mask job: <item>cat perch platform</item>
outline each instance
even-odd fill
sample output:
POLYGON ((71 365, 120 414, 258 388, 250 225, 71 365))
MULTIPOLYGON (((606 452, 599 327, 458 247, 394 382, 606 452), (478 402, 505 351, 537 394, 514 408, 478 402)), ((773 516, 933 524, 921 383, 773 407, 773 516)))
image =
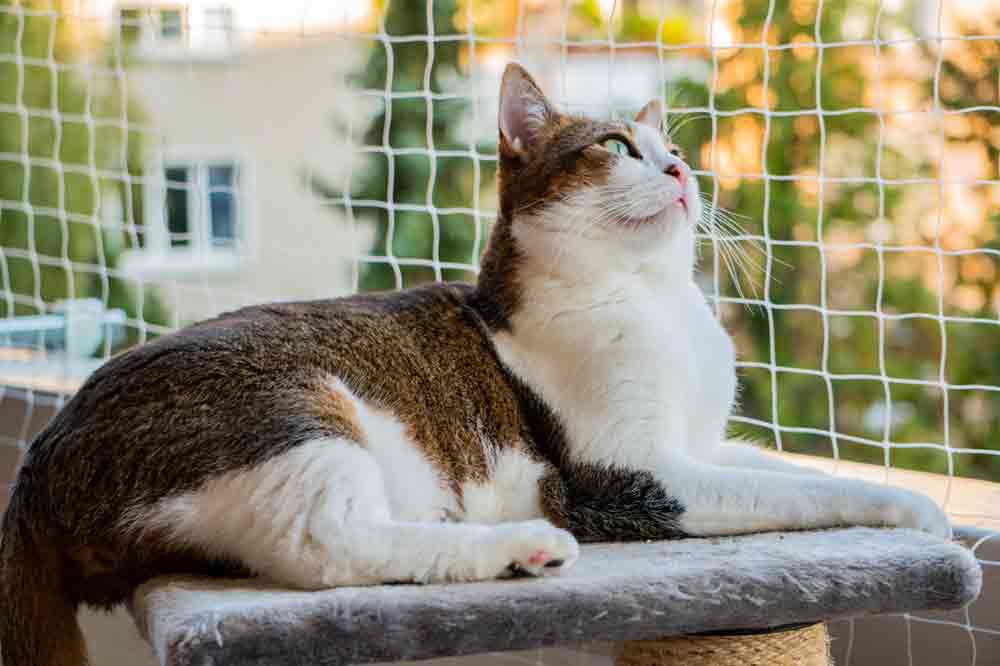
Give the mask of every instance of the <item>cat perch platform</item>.
POLYGON ((748 537, 584 546, 578 563, 560 575, 479 583, 425 586, 405 585, 338 589, 308 593, 274 589, 261 582, 179 578, 154 580, 138 590, 133 601, 132 612, 163 666, 227 665, 283 666, 334 665, 432 658, 598 641, 621 643, 618 664, 826 664, 826 636, 822 621, 867 614, 961 608, 980 592, 981 572, 970 550, 909 530, 854 529, 757 535, 748 537), (785 657, 732 655, 733 651, 784 650, 785 657), (793 632, 765 633, 776 626, 813 624, 793 632), (741 635, 677 638, 706 632, 736 632, 741 635))

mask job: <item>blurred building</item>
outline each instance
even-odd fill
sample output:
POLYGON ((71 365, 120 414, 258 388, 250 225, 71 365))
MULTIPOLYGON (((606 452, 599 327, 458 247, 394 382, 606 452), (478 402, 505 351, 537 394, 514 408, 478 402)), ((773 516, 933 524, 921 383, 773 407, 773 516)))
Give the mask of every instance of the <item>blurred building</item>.
MULTIPOLYGON (((341 33, 367 4, 347 1, 325 3, 233 1, 81 0, 63 8, 58 37, 69 40, 83 61, 87 86, 126 87, 142 108, 142 122, 127 128, 143 135, 144 163, 137 202, 123 199, 115 187, 102 193, 100 216, 105 230, 116 229, 133 241, 116 268, 138 290, 150 287, 164 304, 174 327, 249 303, 337 296, 353 289, 351 258, 369 247, 371 234, 347 221, 341 209, 323 205, 306 183, 311 173, 338 185, 349 177, 352 165, 342 128, 364 121, 360 107, 344 98, 344 75, 360 62, 359 44, 348 45, 341 33)), ((0 513, 24 447, 115 346, 103 341, 122 337, 124 313, 92 298, 50 305, 47 313, 2 320, 0 338, 0 513)), ((112 614, 81 613, 94 664, 150 666, 157 662, 123 610, 112 614)))
MULTIPOLYGON (((352 258, 371 245, 371 230, 345 218, 342 207, 325 206, 306 183, 311 175, 337 185, 346 185, 353 166, 344 128, 366 122, 357 100, 347 100, 344 76, 361 61, 363 46, 344 37, 357 17, 355 4, 330 2, 317 11, 293 0, 280 6, 254 1, 81 0, 59 25, 57 37, 69 41, 91 92, 112 91, 138 101, 139 111, 120 121, 120 127, 142 141, 141 176, 131 187, 121 187, 122 166, 106 182, 98 213, 110 255, 128 246, 114 266, 103 259, 87 268, 125 278, 128 288, 138 294, 153 291, 171 329, 250 303, 340 296, 354 288, 352 258)), ((39 315, 5 320, 0 327, 0 385, 63 394, 72 392, 123 340, 123 311, 105 312, 101 302, 77 297, 78 302, 47 304, 39 315)), ((127 324, 132 330, 148 327, 142 313, 127 324)), ((95 132, 109 121, 95 116, 90 122, 95 132)))
POLYGON ((128 221, 135 214, 141 248, 127 251, 121 267, 126 275, 156 287, 177 326, 247 303, 338 296, 352 289, 350 257, 371 242, 362 233, 353 247, 351 227, 339 211, 323 206, 306 185, 306 175, 316 171, 328 182, 344 183, 351 167, 348 146, 338 142, 335 127, 357 120, 358 108, 344 99, 343 76, 356 62, 354 49, 337 35, 336 12, 312 16, 304 9, 281 12, 255 2, 164 2, 149 0, 94 3, 94 10, 108 12, 104 43, 118 46, 130 92, 137 95, 147 115, 144 183, 141 207, 110 196, 103 212, 106 219, 128 221), (293 18, 299 23, 294 33, 286 23, 293 18))

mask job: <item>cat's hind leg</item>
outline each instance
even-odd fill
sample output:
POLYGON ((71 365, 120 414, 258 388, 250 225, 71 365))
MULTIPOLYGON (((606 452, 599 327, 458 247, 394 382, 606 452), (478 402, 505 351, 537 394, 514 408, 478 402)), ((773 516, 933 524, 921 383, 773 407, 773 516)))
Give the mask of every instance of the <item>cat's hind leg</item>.
POLYGON ((403 522, 393 519, 379 463, 362 445, 343 438, 319 438, 299 445, 252 468, 222 474, 194 491, 160 502, 143 517, 143 523, 210 556, 239 560, 255 572, 282 584, 308 589, 393 582, 434 582, 491 579, 517 571, 538 574, 547 567, 568 566, 576 557, 579 549, 572 535, 542 520, 494 525, 436 522, 403 522))

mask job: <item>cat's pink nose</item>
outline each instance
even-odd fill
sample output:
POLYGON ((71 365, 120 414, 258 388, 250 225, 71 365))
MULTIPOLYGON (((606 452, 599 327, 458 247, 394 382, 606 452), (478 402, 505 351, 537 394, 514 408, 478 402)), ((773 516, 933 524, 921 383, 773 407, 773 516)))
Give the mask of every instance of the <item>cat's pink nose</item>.
POLYGON ((683 169, 676 164, 671 164, 665 169, 664 173, 677 179, 682 188, 686 185, 686 181, 688 176, 686 169, 683 169))

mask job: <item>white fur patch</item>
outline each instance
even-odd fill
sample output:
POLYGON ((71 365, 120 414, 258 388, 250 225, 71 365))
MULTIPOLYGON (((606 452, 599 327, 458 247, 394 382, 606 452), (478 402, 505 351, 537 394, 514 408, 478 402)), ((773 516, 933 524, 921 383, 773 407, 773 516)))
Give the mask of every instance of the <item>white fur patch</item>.
POLYGON ((531 458, 522 451, 512 448, 501 449, 491 463, 488 480, 483 483, 465 483, 462 488, 464 519, 470 522, 494 524, 542 517, 539 488, 539 481, 547 470, 547 465, 531 458))
POLYGON ((665 278, 657 273, 629 272, 603 273, 582 269, 576 279, 537 279, 526 283, 524 300, 533 306, 513 316, 514 335, 502 331, 494 338, 501 360, 540 394, 562 420, 575 459, 649 469, 664 446, 693 451, 714 447, 722 441, 735 387, 733 347, 692 281, 667 287, 665 278))
POLYGON ((349 397, 355 403, 361 428, 366 438, 365 446, 380 466, 393 519, 410 521, 439 521, 458 511, 458 501, 438 472, 417 445, 408 437, 405 426, 390 413, 370 406, 352 394, 340 380, 336 379, 330 384, 335 390, 349 397))
POLYGON ((390 515, 381 473, 375 459, 358 444, 342 439, 318 439, 301 445, 253 468, 226 473, 213 479, 194 491, 161 501, 135 518, 136 528, 163 530, 177 543, 193 546, 209 555, 225 557, 236 556, 254 570, 281 581, 308 588, 325 579, 330 552, 316 536, 350 522, 389 521, 390 515))

